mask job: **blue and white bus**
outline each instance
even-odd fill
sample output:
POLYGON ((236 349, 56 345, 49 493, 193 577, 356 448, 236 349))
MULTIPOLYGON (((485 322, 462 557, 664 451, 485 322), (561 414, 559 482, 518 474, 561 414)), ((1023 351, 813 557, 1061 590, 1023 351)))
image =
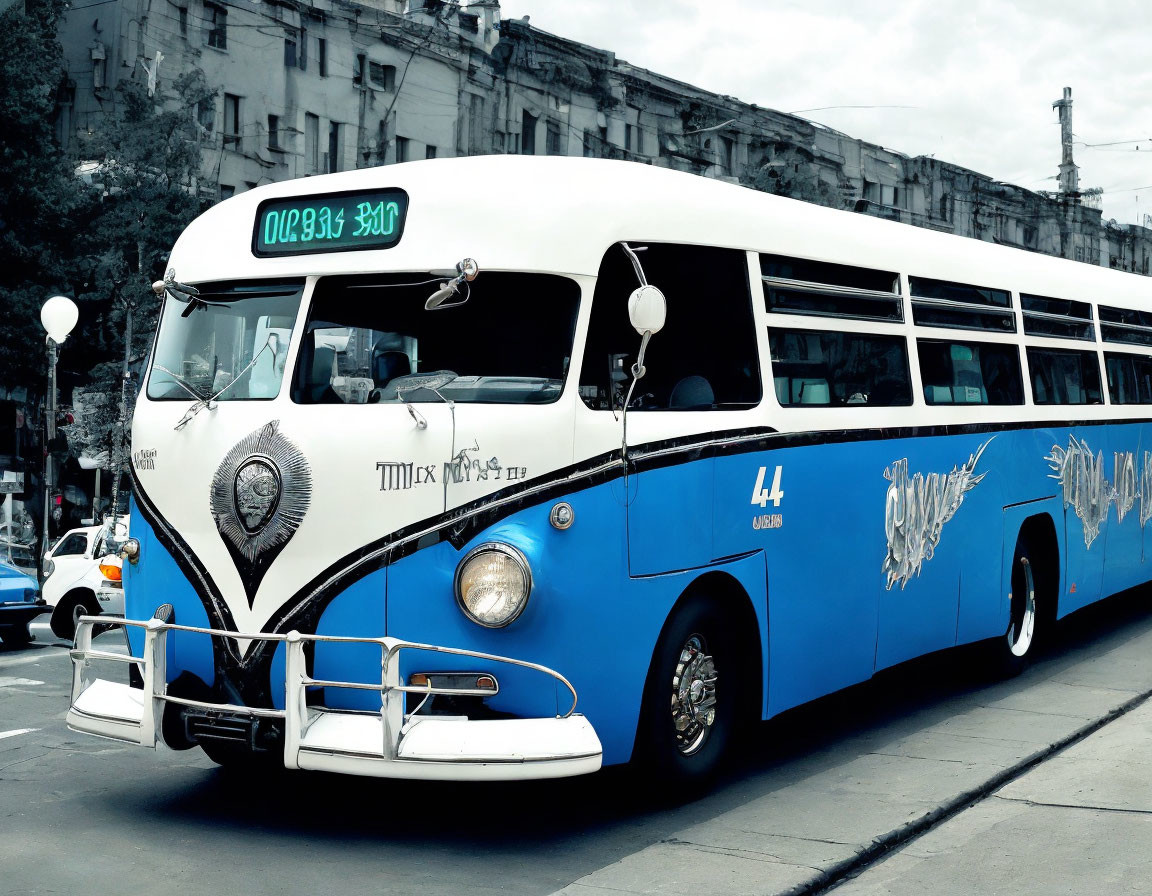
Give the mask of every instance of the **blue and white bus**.
POLYGON ((1019 667, 1057 617, 1150 578, 1152 472, 1152 280, 802 203, 652 166, 589 159, 484 157, 420 162, 268 185, 223 202, 192 223, 173 249, 157 335, 133 423, 133 531, 125 565, 127 657, 92 644, 93 620, 78 626, 70 727, 143 746, 201 747, 220 764, 260 762, 383 777, 501 779, 576 775, 635 758, 682 780, 709 776, 745 722, 769 717, 925 653, 986 640, 990 662, 1019 667))

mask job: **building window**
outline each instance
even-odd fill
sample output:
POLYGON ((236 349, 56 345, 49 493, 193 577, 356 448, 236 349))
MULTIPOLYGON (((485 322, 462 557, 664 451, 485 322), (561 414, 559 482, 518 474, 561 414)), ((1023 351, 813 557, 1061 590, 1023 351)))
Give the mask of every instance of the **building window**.
POLYGON ((340 123, 333 121, 329 124, 328 147, 328 162, 327 169, 328 173, 334 173, 340 170, 341 147, 340 134, 340 123))
POLYGON ((96 41, 90 46, 90 57, 92 62, 93 74, 93 88, 97 90, 106 86, 106 50, 102 42, 96 41))
POLYGON ((369 64, 369 78, 372 86, 385 91, 391 92, 395 90, 395 80, 396 70, 394 66, 384 65, 373 62, 369 64))
POLYGON ((225 93, 224 98, 224 127, 223 144, 225 148, 230 147, 238 151, 241 149, 240 119, 240 97, 225 93))
POLYGON ((297 50, 297 40, 296 33, 294 31, 286 33, 284 40, 284 51, 283 58, 285 67, 295 67, 298 65, 297 50))
MULTIPOLYGON (((733 139, 725 136, 720 136, 720 142, 721 164, 724 171, 729 175, 734 175, 734 166, 735 144, 733 139)), ((641 151, 638 147, 637 152, 641 151)))
POLYGON ((235 194, 235 188, 233 185, 219 184, 219 199, 222 200, 230 198, 235 194))
POLYGON ((208 27, 207 42, 210 47, 223 50, 227 49, 227 12, 225 8, 211 3, 205 3, 205 14, 208 27))
POLYGON ((317 173, 319 169, 319 117, 311 113, 305 113, 305 164, 307 173, 317 173))
POLYGON ((521 149, 521 154, 534 155, 536 151, 535 138, 537 118, 525 109, 522 114, 521 149))
POLYGON ((546 128, 546 155, 562 155, 561 142, 561 133, 559 124, 548 120, 546 128))
POLYGON ((357 87, 363 87, 365 80, 365 71, 367 64, 367 57, 363 54, 357 54, 353 76, 353 84, 357 87))
POLYGON ((433 145, 427 145, 426 148, 425 155, 426 159, 433 159, 437 157, 437 147, 433 145))
POLYGON ((327 60, 326 39, 322 38, 317 38, 317 64, 318 72, 321 77, 326 77, 328 73, 327 66, 327 60))
POLYGON ((188 31, 188 11, 187 7, 178 7, 178 14, 179 32, 182 37, 186 38, 188 31))
POLYGON ((267 144, 269 149, 280 149, 279 138, 279 117, 275 115, 268 115, 268 140, 267 144))
POLYGON ((398 136, 396 138, 396 163, 408 162, 409 158, 409 138, 398 136))
POLYGON ((214 97, 207 97, 199 101, 197 105, 197 122, 204 131, 209 133, 213 132, 215 115, 214 97))

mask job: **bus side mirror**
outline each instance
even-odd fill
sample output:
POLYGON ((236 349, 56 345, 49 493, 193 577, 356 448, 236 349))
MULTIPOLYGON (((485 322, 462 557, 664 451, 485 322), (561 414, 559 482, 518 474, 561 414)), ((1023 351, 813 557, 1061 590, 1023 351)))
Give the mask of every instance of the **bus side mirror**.
POLYGON ((628 311, 630 323, 641 336, 657 333, 663 328, 666 320, 666 300, 661 290, 655 286, 645 285, 633 291, 628 300, 628 311))
POLYGON ((645 375, 644 360, 649 340, 653 334, 661 330, 666 320, 666 300, 661 290, 651 285, 643 285, 632 292, 628 301, 629 321, 642 338, 636 362, 632 368, 633 377, 637 380, 645 375))

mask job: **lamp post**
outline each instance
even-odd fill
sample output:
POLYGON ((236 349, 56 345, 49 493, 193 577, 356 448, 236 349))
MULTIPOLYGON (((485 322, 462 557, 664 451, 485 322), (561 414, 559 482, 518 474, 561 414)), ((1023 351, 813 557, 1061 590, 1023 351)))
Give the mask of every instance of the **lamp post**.
POLYGON ((64 342, 78 321, 78 308, 71 299, 58 295, 49 298, 41 308, 41 322, 47 333, 48 361, 48 385, 45 408, 44 493, 44 509, 41 548, 37 555, 37 565, 42 575, 43 556, 48 547, 49 522, 51 511, 51 499, 54 486, 53 465, 49 444, 55 438, 56 382, 57 346, 64 342))

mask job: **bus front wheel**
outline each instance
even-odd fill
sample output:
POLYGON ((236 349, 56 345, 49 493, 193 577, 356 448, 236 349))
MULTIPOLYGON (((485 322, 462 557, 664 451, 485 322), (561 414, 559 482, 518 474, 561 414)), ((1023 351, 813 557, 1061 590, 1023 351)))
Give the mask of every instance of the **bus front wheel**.
POLYGON ((737 725, 743 683, 733 636, 725 614, 701 597, 693 597, 674 612, 666 625, 654 654, 645 686, 636 754, 643 773, 655 783, 679 785, 689 788, 711 781, 730 748, 737 725))

